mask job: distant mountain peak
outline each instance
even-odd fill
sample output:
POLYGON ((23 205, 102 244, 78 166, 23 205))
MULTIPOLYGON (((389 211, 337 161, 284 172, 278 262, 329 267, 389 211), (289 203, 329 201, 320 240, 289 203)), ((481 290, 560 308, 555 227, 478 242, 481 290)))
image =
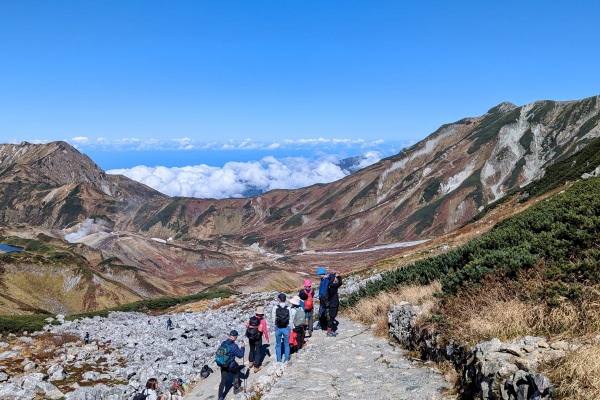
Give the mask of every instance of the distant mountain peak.
POLYGON ((519 108, 514 104, 510 102, 506 101, 501 103, 487 111, 487 114, 500 113, 504 113, 509 112, 517 108, 519 108))

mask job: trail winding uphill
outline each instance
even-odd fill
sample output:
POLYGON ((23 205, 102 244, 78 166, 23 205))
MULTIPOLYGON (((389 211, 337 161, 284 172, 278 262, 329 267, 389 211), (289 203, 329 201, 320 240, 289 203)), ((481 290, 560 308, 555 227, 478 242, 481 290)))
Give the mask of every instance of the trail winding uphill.
MULTIPOLYGON (((419 362, 412 361, 406 357, 406 352, 385 339, 374 337, 368 327, 340 318, 338 336, 334 338, 326 337, 323 331, 315 331, 313 337, 308 339, 305 347, 286 364, 276 363, 272 341, 270 347, 271 357, 266 355, 262 370, 257 373, 248 372, 248 368, 244 369, 242 375, 245 379, 246 392, 234 396, 231 389, 227 395, 226 399, 249 399, 254 394, 262 394, 261 400, 324 399, 407 399, 417 400, 450 399, 454 397, 444 394, 452 387, 440 373, 419 362)), ((184 400, 216 400, 220 376, 218 367, 212 365, 215 372, 196 386, 184 400)))

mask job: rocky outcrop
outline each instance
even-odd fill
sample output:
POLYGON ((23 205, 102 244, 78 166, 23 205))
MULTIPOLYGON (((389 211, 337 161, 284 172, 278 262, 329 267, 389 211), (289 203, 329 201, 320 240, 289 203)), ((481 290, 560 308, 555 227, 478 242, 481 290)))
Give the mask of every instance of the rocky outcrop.
POLYGON ((543 362, 563 357, 571 346, 565 342, 548 343, 544 338, 528 336, 522 339, 509 342, 502 342, 498 339, 480 343, 468 349, 457 343, 443 344, 438 334, 431 329, 421 328, 417 325, 417 318, 421 313, 420 308, 404 302, 390 309, 388 316, 390 335, 406 348, 420 353, 422 359, 432 360, 437 362, 450 361, 459 373, 459 390, 465 397, 489 400, 548 400, 553 398, 551 382, 544 376, 536 372, 536 368, 543 362))
MULTIPOLYGON (((48 325, 44 334, 59 338, 81 338, 77 340, 62 343, 57 347, 48 346, 48 352, 36 362, 30 370, 25 368, 34 361, 24 356, 33 349, 28 337, 17 338, 14 334, 4 340, 7 345, 0 354, 4 358, 0 364, 11 365, 12 370, 0 371, 0 399, 32 399, 40 393, 47 398, 65 398, 69 400, 93 399, 128 400, 152 377, 157 378, 162 389, 168 389, 172 380, 180 378, 188 382, 194 382, 200 379, 200 371, 203 365, 212 363, 215 350, 232 328, 245 333, 245 324, 257 305, 264 305, 269 316, 277 293, 271 292, 237 298, 235 304, 215 309, 210 308, 203 312, 187 312, 169 315, 174 324, 173 329, 167 329, 167 316, 150 316, 140 313, 112 312, 105 318, 97 317, 68 321, 58 318, 62 325, 48 325), (84 344, 82 339, 87 331, 91 338, 90 344, 84 344)), ((30 338, 37 340, 42 333, 34 333, 30 338)))

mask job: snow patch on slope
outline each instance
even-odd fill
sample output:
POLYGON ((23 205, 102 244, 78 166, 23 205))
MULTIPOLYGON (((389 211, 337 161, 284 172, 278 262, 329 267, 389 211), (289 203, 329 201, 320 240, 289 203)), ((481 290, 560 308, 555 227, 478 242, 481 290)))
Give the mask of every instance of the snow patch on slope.
POLYGON ((474 172, 477 160, 478 159, 474 159, 468 164, 464 170, 453 176, 448 179, 446 183, 442 183, 440 189, 441 194, 443 195, 447 194, 451 192, 457 188, 474 172))

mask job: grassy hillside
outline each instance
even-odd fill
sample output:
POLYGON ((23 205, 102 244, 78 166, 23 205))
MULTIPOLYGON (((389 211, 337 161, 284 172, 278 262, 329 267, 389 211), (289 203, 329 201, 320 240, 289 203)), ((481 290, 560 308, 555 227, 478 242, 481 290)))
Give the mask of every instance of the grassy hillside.
MULTIPOLYGON (((468 345, 496 337, 507 340, 528 335, 538 335, 569 340, 584 344, 577 353, 586 355, 586 363, 600 366, 600 356, 586 338, 600 336, 600 176, 577 181, 571 186, 544 199, 520 214, 500 222, 488 233, 458 248, 383 274, 380 280, 373 281, 344 300, 343 304, 355 313, 360 309, 375 310, 382 322, 377 326, 387 327, 387 310, 391 304, 404 300, 407 292, 420 292, 419 301, 427 297, 429 313, 422 322, 434 328, 448 341, 458 341, 468 345)), ((590 376, 600 372, 600 368, 589 370, 582 368, 582 359, 577 355, 569 355, 564 361, 543 365, 543 370, 559 387, 559 398, 579 399, 594 398, 600 388, 598 379, 590 380, 590 376)), ((572 171, 559 173, 547 174, 547 178, 529 186, 530 193, 540 193, 574 177, 572 171)), ((374 323, 372 315, 364 317, 366 322, 374 323)), ((572 158, 564 161, 570 165, 576 165, 572 158)), ((588 163, 587 170, 595 166, 588 163)))
POLYGON ((560 296, 575 299, 581 294, 580 285, 594 285, 600 283, 600 271, 598 263, 600 258, 600 178, 591 178, 576 183, 570 188, 551 197, 517 216, 500 223, 489 233, 459 248, 429 259, 421 260, 407 267, 383 274, 382 279, 371 282, 347 298, 345 304, 350 307, 366 296, 375 296, 379 291, 392 289, 398 285, 419 284, 426 285, 435 280, 441 279, 443 293, 447 296, 455 295, 465 287, 479 286, 488 275, 497 274, 516 281, 528 271, 543 264, 544 276, 552 283, 537 289, 535 296, 551 304, 556 304, 560 296))

